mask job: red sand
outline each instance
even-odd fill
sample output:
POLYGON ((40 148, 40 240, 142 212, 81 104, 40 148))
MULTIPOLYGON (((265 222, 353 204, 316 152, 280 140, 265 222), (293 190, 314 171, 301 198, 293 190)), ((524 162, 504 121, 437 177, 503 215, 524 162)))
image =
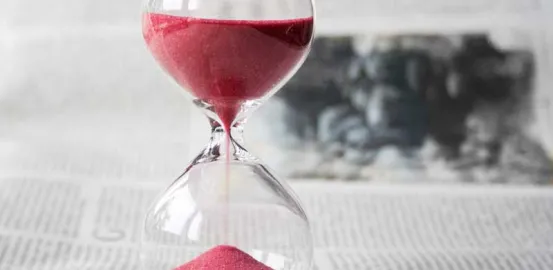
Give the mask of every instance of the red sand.
POLYGON ((143 34, 149 49, 160 64, 178 83, 197 97, 212 104, 226 131, 230 127, 242 103, 246 101, 260 99, 283 79, 306 53, 313 31, 313 18, 307 18, 291 20, 257 21, 223 20, 185 17, 151 13, 145 13, 143 21, 143 34))
POLYGON ((256 260, 252 257, 244 252, 232 246, 220 245, 208 251, 191 261, 181 266, 174 269, 175 270, 212 270, 216 269, 227 270, 271 270, 273 269, 256 260))

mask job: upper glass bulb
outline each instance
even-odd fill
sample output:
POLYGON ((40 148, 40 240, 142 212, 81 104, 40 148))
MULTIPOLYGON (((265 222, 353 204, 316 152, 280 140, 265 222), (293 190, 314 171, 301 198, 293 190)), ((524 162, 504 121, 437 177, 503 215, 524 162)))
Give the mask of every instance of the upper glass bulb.
POLYGON ((166 72, 172 76, 179 85, 192 95, 198 105, 216 114, 209 115, 214 118, 220 117, 223 122, 233 120, 247 109, 258 106, 261 100, 267 98, 284 84, 295 72, 306 57, 313 35, 313 8, 310 0, 180 0, 149 0, 143 18, 143 34, 147 45, 153 55, 166 72))

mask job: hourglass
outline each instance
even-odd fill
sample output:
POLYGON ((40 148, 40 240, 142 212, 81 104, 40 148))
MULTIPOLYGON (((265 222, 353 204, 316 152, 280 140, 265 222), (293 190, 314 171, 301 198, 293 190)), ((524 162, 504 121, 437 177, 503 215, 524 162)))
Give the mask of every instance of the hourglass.
POLYGON ((146 5, 143 17, 143 33, 147 46, 161 67, 191 96, 193 101, 207 116, 212 129, 211 141, 185 171, 157 200, 146 214, 141 246, 141 263, 145 270, 226 269, 310 269, 313 249, 308 220, 295 194, 284 182, 277 180, 271 171, 241 145, 243 126, 248 116, 287 81, 297 70, 306 57, 313 37, 313 6, 310 0, 151 0, 146 5))

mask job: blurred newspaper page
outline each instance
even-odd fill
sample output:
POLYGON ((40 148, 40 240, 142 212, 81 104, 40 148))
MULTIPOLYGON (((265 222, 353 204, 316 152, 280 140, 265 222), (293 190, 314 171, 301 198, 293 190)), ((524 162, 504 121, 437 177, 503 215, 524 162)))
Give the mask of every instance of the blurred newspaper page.
MULTIPOLYGON (((553 190, 528 187, 408 186, 302 182, 291 184, 302 200, 311 219, 315 246, 314 269, 321 270, 343 269, 423 269, 428 270, 465 269, 549 269, 553 262, 553 190)), ((87 181, 76 181, 72 179, 50 180, 37 180, 33 178, 11 178, 0 181, 0 204, 4 208, 0 212, 0 269, 12 270, 35 269, 57 270, 74 269, 109 270, 139 269, 138 259, 142 216, 152 199, 161 189, 161 185, 87 181)))

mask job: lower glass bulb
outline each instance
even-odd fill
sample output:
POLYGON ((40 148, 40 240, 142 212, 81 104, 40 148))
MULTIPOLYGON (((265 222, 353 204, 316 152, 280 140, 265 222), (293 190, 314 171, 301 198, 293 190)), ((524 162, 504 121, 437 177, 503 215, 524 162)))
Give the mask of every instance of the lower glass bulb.
POLYGON ((141 257, 143 270, 163 270, 210 269, 283 269, 305 270, 311 267, 313 248, 309 225, 305 214, 292 190, 284 183, 279 181, 269 172, 265 166, 259 163, 237 144, 232 142, 233 148, 243 152, 233 155, 231 160, 226 160, 219 155, 210 156, 213 151, 218 152, 221 144, 213 143, 194 162, 179 179, 174 182, 159 198, 147 213, 142 238, 141 257))

